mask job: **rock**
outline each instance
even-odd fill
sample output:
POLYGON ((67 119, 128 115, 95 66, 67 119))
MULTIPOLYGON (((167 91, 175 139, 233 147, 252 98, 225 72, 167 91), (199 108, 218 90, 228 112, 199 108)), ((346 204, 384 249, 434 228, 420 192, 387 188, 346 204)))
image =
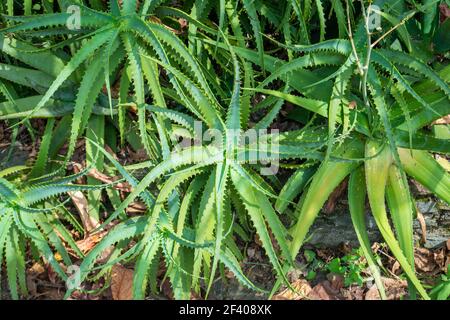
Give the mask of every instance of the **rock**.
POLYGON ((17 141, 13 148, 13 150, 9 159, 7 159, 7 158, 9 151, 9 147, 1 149, 0 150, 0 169, 3 168, 1 167, 6 168, 19 165, 23 165, 27 162, 29 155, 29 151, 23 150, 22 145, 19 143, 17 141))
POLYGON ((417 208, 422 214, 437 213, 438 211, 437 207, 436 202, 431 200, 427 201, 418 200, 420 201, 416 201, 417 208))
MULTIPOLYGON (((321 214, 316 220, 311 229, 309 238, 307 242, 313 246, 322 247, 337 247, 343 243, 347 243, 353 247, 358 247, 359 243, 348 211, 348 207, 344 207, 330 215, 321 214)), ((423 247, 430 248, 435 248, 440 246, 446 242, 450 237, 450 211, 439 209, 434 200, 418 202, 423 210, 422 213, 425 221, 427 236, 423 247)), ((382 239, 375 222, 369 211, 366 215, 366 222, 368 234, 371 242, 382 241, 382 239)), ((415 240, 418 243, 421 239, 421 227, 416 218, 413 223, 415 240)))
MULTIPOLYGON (((424 247, 429 249, 438 247, 443 245, 450 237, 450 211, 436 210, 436 212, 430 213, 423 213, 424 218, 426 226, 426 233, 427 231, 426 241, 423 245, 424 247)), ((416 219, 414 222, 415 241, 419 241, 421 234, 421 229, 420 225, 416 219)), ((438 206, 433 206, 436 208, 438 206)))
MULTIPOLYGON (((315 246, 326 247, 336 247, 343 243, 347 243, 355 247, 360 246, 355 232, 353 226, 349 212, 339 212, 328 216, 319 216, 319 217, 311 228, 311 237, 307 242, 315 246)), ((370 241, 380 241, 380 234, 377 228, 374 220, 372 216, 366 215, 366 223, 370 241)))

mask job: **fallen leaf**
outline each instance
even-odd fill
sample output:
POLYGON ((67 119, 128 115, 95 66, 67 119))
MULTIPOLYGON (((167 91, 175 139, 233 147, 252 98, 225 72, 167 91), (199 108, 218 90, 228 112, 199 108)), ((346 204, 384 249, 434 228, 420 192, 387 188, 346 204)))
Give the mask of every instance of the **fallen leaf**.
POLYGON ((438 270, 437 265, 435 259, 434 253, 431 251, 425 248, 415 248, 414 257, 416 269, 420 272, 430 274, 436 273, 438 270))
POLYGON ((391 273, 394 275, 399 275, 401 272, 401 268, 400 263, 396 260, 393 264, 391 268, 391 273))
POLYGON ((445 263, 446 265, 446 261, 445 248, 441 248, 433 252, 434 260, 434 261, 436 265, 441 271, 446 272, 447 269, 445 263))
POLYGON ((181 31, 182 31, 188 27, 188 25, 189 25, 187 20, 182 18, 178 19, 178 21, 179 25, 180 23, 180 27, 181 31))
POLYGON ((75 192, 68 192, 68 193, 72 200, 76 208, 80 215, 86 234, 89 234, 90 231, 93 230, 99 226, 99 222, 97 221, 89 215, 89 208, 87 199, 81 191, 77 191, 75 192))
POLYGON ((191 292, 191 295, 190 300, 204 300, 200 295, 194 292, 191 292))
POLYGON ((91 251, 96 244, 100 242, 107 233, 107 231, 103 231, 94 234, 90 234, 86 239, 80 240, 76 242, 79 249, 85 254, 86 254, 91 251))
POLYGON ((37 276, 45 272, 45 270, 43 266, 39 263, 34 263, 28 270, 28 274, 30 274, 34 276, 37 276))
POLYGON ((146 212, 148 208, 147 207, 144 203, 134 201, 136 202, 131 203, 126 210, 127 213, 144 213, 146 212))
POLYGON ((27 287, 31 297, 35 297, 38 295, 37 286, 37 279, 41 274, 45 273, 45 270, 43 266, 39 263, 35 263, 29 268, 28 268, 26 276, 26 281, 27 287))
POLYGON ((437 120, 433 122, 433 125, 443 125, 450 124, 450 115, 446 115, 448 116, 444 116, 444 117, 437 120))
POLYGON ((168 279, 166 279, 163 283, 161 287, 161 290, 164 296, 166 296, 168 299, 173 300, 174 298, 174 297, 173 293, 172 288, 168 279))
POLYGON ((130 160, 134 163, 141 162, 149 159, 146 151, 144 150, 146 149, 139 149, 135 152, 131 150, 128 150, 128 156, 130 160))
POLYGON ((351 253, 353 249, 349 242, 342 242, 338 247, 339 251, 344 255, 347 255, 351 253))
POLYGON ((257 245, 262 247, 263 245, 260 239, 258 234, 255 234, 254 240, 257 245))
POLYGON ((440 21, 441 23, 445 21, 449 16, 450 18, 450 9, 447 4, 444 3, 439 5, 440 13, 441 14, 440 21))
POLYGON ((50 264, 46 264, 47 272, 48 280, 49 278, 50 283, 55 284, 56 284, 58 280, 58 276, 56 272, 54 270, 50 264))
POLYGON ((115 152, 114 152, 109 145, 105 144, 104 147, 107 152, 117 161, 119 161, 119 159, 115 152))
POLYGON ((308 296, 311 300, 342 300, 343 298, 339 291, 334 289, 329 281, 328 280, 320 283, 313 288, 308 296))
POLYGON ((37 288, 36 277, 28 274, 26 276, 26 285, 30 296, 32 297, 36 297, 38 294, 37 288))
POLYGON ((328 263, 335 258, 335 254, 334 249, 328 248, 318 248, 316 251, 318 257, 324 261, 326 263, 328 263))
POLYGON ((345 300, 364 300, 365 295, 364 294, 364 288, 355 285, 348 288, 345 288, 341 290, 343 296, 345 300))
MULTIPOLYGON (((96 168, 92 169, 88 172, 88 176, 89 176, 102 182, 106 184, 111 184, 115 182, 117 178, 114 178, 102 173, 96 169, 94 169, 96 168)), ((130 184, 126 182, 122 182, 120 183, 114 184, 113 188, 114 188, 121 191, 128 192, 132 192, 132 188, 130 184)))
POLYGON ((292 288, 295 289, 296 293, 289 288, 286 289, 277 294, 272 297, 272 300, 301 300, 306 298, 310 293, 312 289, 308 282, 304 279, 300 279, 291 284, 292 288))
POLYGON ((114 300, 132 300, 133 296, 132 290, 133 276, 133 270, 128 269, 124 267, 119 264, 117 264, 112 267, 111 282, 111 288, 112 296, 114 300))
POLYGON ((331 273, 327 275, 327 278, 329 281, 332 289, 336 291, 340 291, 344 286, 344 277, 341 275, 331 273))
POLYGON ((357 107, 357 103, 356 101, 353 101, 349 102, 348 108, 351 110, 355 109, 357 107))
POLYGON ((328 199, 322 211, 327 214, 330 214, 334 212, 337 202, 341 197, 347 188, 347 180, 344 180, 331 194, 328 199))
POLYGON ((416 210, 418 222, 419 222, 421 229, 421 239, 422 243, 426 243, 427 233, 426 223, 423 214, 418 210, 416 210))
MULTIPOLYGON (((382 277, 382 281, 386 292, 387 300, 398 300, 407 294, 407 284, 406 280, 399 280, 388 278, 382 277)), ((381 300, 376 284, 374 284, 366 293, 365 300, 381 300)))
POLYGON ((46 299, 51 300, 62 300, 64 297, 64 291, 61 290, 56 288, 50 288, 44 291, 42 295, 46 297, 46 299))

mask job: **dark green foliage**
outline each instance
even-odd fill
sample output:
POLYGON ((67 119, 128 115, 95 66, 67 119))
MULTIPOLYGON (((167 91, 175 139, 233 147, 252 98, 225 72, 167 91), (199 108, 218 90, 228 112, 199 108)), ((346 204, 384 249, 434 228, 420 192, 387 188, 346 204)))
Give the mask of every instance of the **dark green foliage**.
MULTIPOLYGON (((79 285, 68 289, 66 298, 75 290, 85 290, 84 283, 108 276, 114 263, 134 264, 133 296, 140 300, 158 289, 160 267, 164 264, 164 279, 169 279, 175 299, 190 299, 192 291, 206 297, 219 272, 228 269, 247 288, 264 291, 244 274, 242 245, 258 237, 278 279, 272 293, 283 283, 290 286, 286 278, 319 213, 331 193, 349 176, 348 200, 351 218, 370 272, 385 299, 378 263, 371 250, 365 223, 366 195, 375 220, 389 248, 400 263, 408 279, 411 298, 430 298, 414 270, 412 224, 416 212, 407 179, 413 177, 445 202, 450 202, 450 175, 430 154, 450 154, 450 144, 444 131, 431 131, 433 122, 450 114, 449 22, 438 9, 447 1, 374 1, 370 7, 368 1, 324 0, 255 0, 185 1, 131 0, 123 1, 26 1, 3 1, 0 37, 0 117, 13 145, 25 132, 39 148, 35 158, 25 166, 6 168, 0 163, 0 187, 0 264, 4 264, 13 299, 26 294, 25 271, 30 247, 66 281, 66 273, 54 257, 57 252, 65 266, 73 264, 66 248, 70 247, 81 259, 78 271, 79 285), (77 191, 86 193, 90 217, 102 224, 94 232, 108 230, 105 237, 84 257, 71 235, 72 228, 83 232, 78 216, 73 216, 64 194, 77 191), (86 170, 70 176, 72 160, 84 162, 86 170), (136 216, 130 216, 127 209, 138 201, 146 208, 136 216), (130 164, 132 151, 144 150, 146 160, 130 164), (103 186, 92 171, 116 177, 103 186), (258 130, 257 142, 248 140, 249 130, 258 130), (271 174, 262 173, 275 161, 277 170, 271 174), (110 250, 109 259, 97 263, 104 250, 110 250), (46 119, 43 128, 35 129, 36 119, 46 119), (87 185, 74 183, 88 173, 87 185)), ((327 264, 330 271, 344 275, 349 283, 362 283, 359 266, 351 256, 327 264)), ((448 297, 447 277, 429 295, 434 298, 448 297)), ((306 256, 312 266, 316 257, 306 256)), ((317 267, 311 267, 310 279, 317 267)))

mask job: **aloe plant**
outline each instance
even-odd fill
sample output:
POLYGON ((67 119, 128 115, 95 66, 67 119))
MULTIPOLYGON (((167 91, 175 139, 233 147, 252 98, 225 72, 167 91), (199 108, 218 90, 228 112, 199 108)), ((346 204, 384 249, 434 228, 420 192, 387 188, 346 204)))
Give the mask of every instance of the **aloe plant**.
MULTIPOLYGON (((305 239, 310 227, 328 197, 344 178, 359 168, 364 161, 368 196, 373 215, 383 236, 407 275, 411 285, 410 295, 414 298, 415 288, 424 299, 429 297, 414 273, 412 229, 413 206, 405 175, 407 173, 431 190, 444 201, 448 202, 449 175, 426 151, 446 153, 450 151, 448 141, 437 139, 420 131, 422 127, 445 115, 449 109, 448 66, 439 75, 423 62, 407 52, 379 47, 386 35, 372 42, 372 33, 364 30, 364 23, 359 23, 354 38, 330 40, 309 46, 301 45, 286 47, 289 49, 303 51, 306 55, 293 60, 275 71, 254 90, 286 100, 328 118, 329 128, 328 152, 333 149, 342 150, 342 157, 354 161, 346 162, 325 160, 313 178, 305 196, 301 199, 298 221, 292 231, 291 253, 294 258, 305 239), (308 74, 307 67, 319 67, 327 64, 336 64, 335 71, 322 79, 299 83, 294 82, 296 71, 308 74), (306 96, 302 97, 273 90, 261 89, 276 79, 284 80, 306 96), (413 84, 403 72, 421 74, 426 80, 413 84), (336 136, 339 123, 342 137, 354 136, 359 142, 356 148, 353 141, 346 142, 336 136), (328 102, 311 98, 316 92, 303 90, 314 88, 323 92, 322 96, 329 97, 328 102), (391 230, 385 207, 386 193, 396 234, 391 230), (359 72, 361 89, 351 87, 355 70, 359 72), (424 88, 432 95, 423 96, 424 88), (390 110, 386 108, 390 100, 390 110), (424 171, 416 170, 420 166, 424 171)), ((360 220, 353 219, 362 246, 366 248, 366 254, 369 261, 373 261, 360 220)), ((258 64, 256 55, 244 50, 236 51, 246 58, 258 64)), ((356 207, 351 205, 352 217, 356 218, 356 207)), ((402 29, 398 36, 402 41, 406 35, 402 29)), ((413 12, 403 18, 408 19, 413 12)))
MULTIPOLYGON (((151 51, 164 62, 178 67, 185 72, 192 72, 204 90, 210 90, 199 65, 181 41, 165 26, 146 18, 152 14, 160 2, 147 1, 138 7, 136 1, 127 2, 122 8, 116 0, 111 0, 108 13, 101 10, 95 11, 77 2, 60 1, 62 13, 49 13, 27 17, 5 16, 13 24, 1 31, 3 52, 18 62, 2 65, 2 79, 33 89, 28 97, 14 96, 14 100, 4 102, 0 107, 0 119, 22 119, 18 122, 14 120, 14 126, 26 122, 29 118, 46 117, 51 118, 65 116, 67 120, 71 118, 70 130, 59 130, 64 136, 52 138, 52 143, 57 141, 60 147, 67 138, 69 143, 65 159, 69 161, 75 150, 77 140, 83 132, 104 138, 108 119, 118 129, 122 144, 126 140, 136 148, 144 147, 152 160, 158 160, 166 154, 171 140, 161 145, 155 136, 156 129, 149 130, 148 115, 144 107, 133 111, 137 113, 139 133, 127 134, 133 125, 126 108, 115 108, 119 102, 128 102, 130 92, 133 86, 134 98, 139 105, 145 102, 149 93, 154 103, 162 107, 167 106, 159 80, 159 71, 156 64, 140 54, 151 51), (57 43, 48 48, 39 49, 23 41, 14 39, 11 35, 21 36, 25 35, 29 38, 54 36, 54 34, 72 36, 61 43, 57 43), (79 29, 65 27, 72 17, 71 11, 63 12, 70 4, 79 9, 79 29), (62 53, 59 48, 69 44, 73 50, 73 56, 67 61, 59 57, 62 53), (116 99, 112 98, 111 85, 112 80, 120 86, 116 99), (27 64, 32 68, 18 67, 19 62, 27 64)), ((157 126, 169 136, 167 124, 156 118, 157 126)), ((87 159, 89 165, 95 150, 87 143, 88 154, 87 159)), ((92 207, 98 221, 100 215, 98 203, 92 207)), ((180 91, 180 84, 172 77, 175 90, 180 91)), ((98 195, 90 194, 90 202, 94 203, 98 195)), ((53 156, 59 151, 56 147, 49 151, 53 156)), ((102 169, 102 159, 98 159, 98 169, 102 169)))
POLYGON ((49 264, 58 276, 63 280, 67 280, 66 268, 72 264, 72 259, 68 251, 69 247, 78 258, 84 256, 72 237, 71 233, 63 221, 67 222, 83 233, 83 229, 73 215, 64 207, 68 199, 61 202, 59 197, 69 192, 75 192, 99 189, 105 186, 89 186, 73 184, 71 182, 83 176, 87 172, 83 171, 78 174, 61 178, 52 178, 46 177, 25 182, 24 173, 30 169, 25 166, 17 166, 4 169, 0 173, 0 265, 5 261, 7 280, 10 294, 13 299, 18 299, 19 295, 27 295, 26 270, 27 253, 29 248, 35 253, 33 257, 37 261, 43 261, 49 264), (56 257, 57 253, 60 260, 56 257))
MULTIPOLYGON (((146 109, 183 127, 188 139, 201 141, 198 145, 173 150, 168 158, 155 166, 138 182, 122 169, 120 173, 134 186, 133 190, 108 219, 113 219, 139 196, 144 199, 148 207, 149 213, 145 228, 141 229, 142 238, 132 250, 139 257, 136 264, 134 284, 134 297, 143 298, 149 269, 154 262, 155 256, 159 250, 163 251, 168 269, 167 274, 170 278, 176 298, 190 298, 190 285, 199 290, 198 281, 204 274, 207 294, 214 278, 219 262, 228 267, 244 285, 256 288, 243 276, 239 266, 235 264, 240 255, 232 236, 236 232, 241 235, 249 217, 274 268, 280 277, 284 278, 280 260, 271 240, 272 233, 281 250, 281 257, 289 263, 290 259, 287 243, 287 231, 272 206, 269 198, 277 197, 271 187, 254 171, 260 166, 248 166, 249 161, 259 163, 273 159, 321 159, 324 142, 320 137, 325 134, 324 129, 315 127, 278 135, 265 132, 257 141, 246 141, 242 126, 242 102, 247 100, 241 96, 239 63, 233 53, 235 77, 230 105, 226 108, 214 103, 214 99, 183 74, 160 61, 154 60, 171 72, 187 88, 186 93, 192 95, 184 107, 190 114, 145 104, 146 109), (158 243, 161 230, 160 223, 165 220, 170 229, 169 245, 158 243), (147 189, 160 180, 160 192, 154 201, 147 189), (183 200, 179 191, 182 185, 187 185, 187 190, 183 200), (236 211, 240 224, 233 224, 233 207, 236 211), (207 128, 196 131, 199 123, 207 128), (168 212, 161 216, 165 207, 167 203, 168 212), (202 248, 205 243, 211 244, 209 248, 202 248), (193 202, 198 197, 199 203, 193 202), (183 255, 177 255, 184 250, 183 255)), ((95 258, 101 251, 95 250, 80 267, 87 274, 95 258)), ((119 234, 113 233, 115 242, 122 238, 119 234)), ((101 249, 112 243, 108 237, 101 249)))
MULTIPOLYGON (((23 50, 10 49, 17 44, 22 46, 22 42, 4 37, 3 52, 38 69, 42 72, 19 69, 9 66, 4 67, 17 69, 22 74, 30 72, 34 77, 30 87, 41 92, 41 97, 35 97, 31 108, 28 100, 16 101, 19 106, 20 114, 7 109, 1 113, 3 118, 23 117, 28 118, 45 115, 60 115, 58 102, 52 99, 63 88, 73 82, 79 86, 76 97, 70 97, 71 107, 64 103, 65 111, 73 114, 67 158, 72 156, 77 138, 85 128, 102 89, 105 84, 107 98, 103 97, 102 106, 110 108, 111 116, 117 113, 119 133, 124 142, 126 108, 115 109, 117 101, 113 102, 111 90, 111 80, 120 84, 120 102, 127 102, 129 89, 133 84, 135 101, 142 106, 149 91, 155 104, 165 108, 166 102, 159 81, 159 72, 156 64, 141 54, 151 52, 165 63, 177 66, 185 72, 191 72, 204 90, 211 92, 199 65, 184 45, 169 28, 147 17, 153 15, 160 2, 148 1, 138 6, 136 1, 128 1, 122 6, 115 0, 110 0, 108 12, 93 10, 77 2, 72 4, 79 9, 79 29, 65 28, 72 16, 70 12, 44 14, 29 17, 5 16, 11 21, 17 23, 1 31, 1 35, 24 35, 36 37, 46 34, 72 35, 72 37, 54 47, 70 44, 76 48, 76 42, 82 42, 80 49, 66 62, 53 56, 48 49, 34 49, 23 43, 23 50), (37 59, 53 59, 56 63, 50 67, 37 59), (46 81, 40 86, 36 86, 36 82, 40 84, 42 78, 46 81)), ((147 117, 145 109, 139 107, 137 111, 141 142, 151 157, 157 159, 161 153, 160 146, 147 132, 147 117)), ((16 76, 15 81, 23 85, 30 85, 25 76, 16 76)), ((175 90, 180 90, 180 85, 175 78, 171 77, 175 90)), ((62 1, 61 7, 66 8, 70 2, 62 1)), ((163 123, 159 123, 164 130, 168 130, 163 123)), ((100 113, 106 115, 107 109, 100 113)))
MULTIPOLYGON (((445 202, 450 202, 449 173, 431 156, 435 153, 448 154, 450 150, 446 133, 441 130, 429 131, 431 123, 447 115, 450 105, 450 71, 445 36, 449 23, 439 23, 438 2, 430 1, 369 2, 336 0, 276 1, 253 0, 188 1, 175 4, 160 0, 22 1, 1 2, 0 59, 0 121, 5 121, 11 134, 10 156, 23 127, 39 150, 30 167, 4 168, 0 175, 0 265, 4 262, 12 297, 17 298, 26 291, 24 271, 28 245, 66 279, 65 271, 53 256, 57 252, 66 266, 72 263, 65 246, 69 245, 82 259, 78 274, 81 282, 106 277, 116 263, 134 263, 133 298, 144 299, 149 289, 156 293, 158 281, 169 281, 176 299, 190 299, 192 291, 208 297, 214 280, 228 268, 244 286, 264 292, 243 273, 240 240, 248 242, 257 234, 278 279, 274 292, 282 282, 289 286, 286 276, 321 209, 332 192, 348 177, 349 212, 358 238, 382 298, 386 298, 378 265, 371 250, 365 223, 365 205, 367 200, 380 232, 408 278, 410 298, 429 298, 414 269, 414 248, 412 226, 416 208, 408 186, 408 178, 417 180, 445 202), (82 229, 61 201, 64 192, 86 190, 90 215, 104 227, 117 222, 97 246, 84 257, 70 236, 70 228, 82 229), (88 177, 87 186, 70 183, 93 169, 122 177, 130 186, 128 195, 88 177), (147 160, 129 165, 129 159, 118 159, 111 151, 119 153, 127 148, 146 150, 147 160), (81 151, 87 170, 65 177, 68 162, 81 151), (130 218, 126 209, 136 201, 143 201, 146 212, 130 218), (270 131, 289 119, 289 130, 270 131), (106 262, 98 263, 98 259, 105 250, 111 251, 106 262), (163 280, 157 278, 161 264, 165 264, 163 280), (33 119, 47 119, 42 130, 33 119), (283 167, 282 176, 268 169, 283 167), (372 26, 372 17, 380 18, 380 25, 372 26), (284 110, 287 102, 300 108, 284 110), (81 138, 85 147, 77 150, 81 138)), ((85 287, 82 282, 78 287, 71 287, 66 296, 85 287)))

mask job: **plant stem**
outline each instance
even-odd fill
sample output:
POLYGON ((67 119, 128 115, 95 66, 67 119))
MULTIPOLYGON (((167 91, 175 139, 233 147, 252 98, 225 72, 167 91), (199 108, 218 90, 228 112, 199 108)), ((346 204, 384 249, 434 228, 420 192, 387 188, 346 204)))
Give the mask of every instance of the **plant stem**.
POLYGON ((365 26, 367 38, 367 47, 365 63, 363 67, 362 83, 363 99, 367 109, 369 121, 370 123, 372 120, 372 118, 368 96, 367 87, 367 80, 368 76, 371 57, 372 48, 371 41, 371 34, 369 28, 369 19, 371 7, 369 5, 367 13, 363 2, 362 0, 361 1, 362 10, 365 22, 365 26))

